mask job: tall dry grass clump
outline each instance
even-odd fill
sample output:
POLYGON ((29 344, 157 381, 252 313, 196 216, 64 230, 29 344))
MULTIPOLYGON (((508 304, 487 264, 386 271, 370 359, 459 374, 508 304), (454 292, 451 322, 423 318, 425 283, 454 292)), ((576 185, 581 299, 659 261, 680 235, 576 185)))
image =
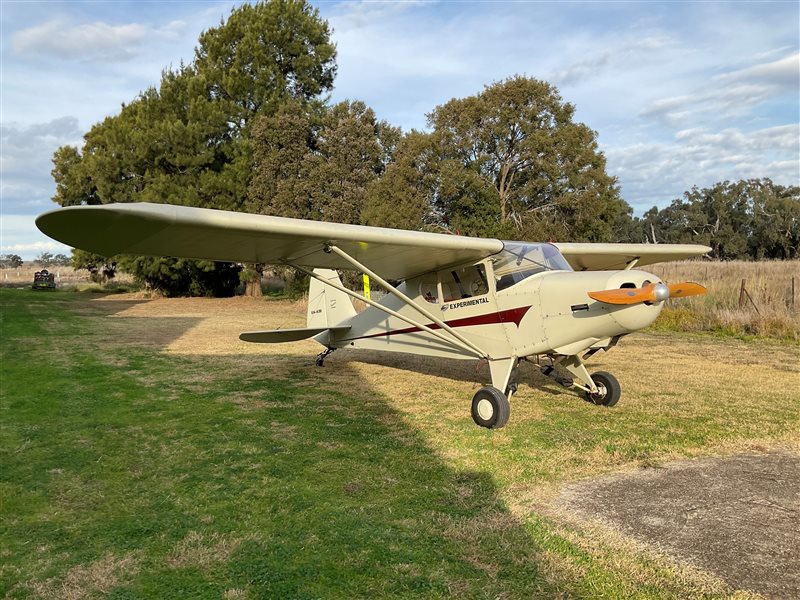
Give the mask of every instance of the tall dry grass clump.
POLYGON ((708 295, 673 301, 670 299, 654 327, 684 331, 713 331, 736 335, 777 338, 796 342, 800 341, 800 261, 683 261, 647 266, 649 270, 669 283, 691 281, 699 283, 708 289, 708 295))

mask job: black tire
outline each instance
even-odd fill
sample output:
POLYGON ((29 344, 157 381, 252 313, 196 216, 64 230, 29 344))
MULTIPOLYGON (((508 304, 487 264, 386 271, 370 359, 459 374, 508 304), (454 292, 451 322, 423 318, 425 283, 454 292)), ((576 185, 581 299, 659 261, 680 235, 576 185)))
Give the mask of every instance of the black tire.
POLYGON ((472 417, 475 423, 480 426, 491 429, 499 429, 507 424, 510 414, 510 404, 507 397, 498 389, 493 387, 487 386, 480 389, 474 396, 472 402, 472 417))
POLYGON ((619 400, 621 396, 621 387, 618 381, 613 375, 607 372, 602 371, 591 374, 592 380, 599 389, 599 394, 586 393, 586 399, 594 404, 609 407, 614 406, 619 400))

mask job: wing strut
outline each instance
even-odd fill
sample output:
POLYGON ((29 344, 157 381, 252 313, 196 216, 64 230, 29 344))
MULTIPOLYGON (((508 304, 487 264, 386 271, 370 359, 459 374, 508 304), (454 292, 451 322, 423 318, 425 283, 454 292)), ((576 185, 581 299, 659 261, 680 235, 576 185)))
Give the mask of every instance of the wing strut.
POLYGON ((287 265, 292 267, 327 285, 328 285, 392 316, 396 317, 413 326, 421 329, 431 334, 441 340, 450 345, 454 345, 472 354, 476 354, 481 358, 489 358, 484 352, 477 352, 467 344, 462 344, 459 340, 450 338, 424 324, 418 322, 376 302, 346 288, 338 284, 334 283, 319 276, 311 270, 288 261, 282 261, 287 265))
POLYGON ((640 257, 635 257, 627 263, 623 270, 630 270, 634 268, 636 266, 640 259, 640 257))
POLYGON ((490 359, 487 353, 482 350, 436 316, 425 308, 420 306, 410 298, 391 285, 378 275, 369 269, 364 265, 350 256, 335 245, 329 245, 326 249, 336 254, 362 272, 379 283, 388 292, 392 294, 449 333, 460 342, 459 346, 466 346, 470 348, 472 352, 483 358, 490 359))

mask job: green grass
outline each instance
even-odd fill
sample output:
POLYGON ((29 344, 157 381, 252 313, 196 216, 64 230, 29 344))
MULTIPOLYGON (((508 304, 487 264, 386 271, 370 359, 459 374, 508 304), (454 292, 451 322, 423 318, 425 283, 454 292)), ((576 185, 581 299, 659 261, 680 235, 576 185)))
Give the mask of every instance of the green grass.
MULTIPOLYGON (((464 560, 459 542, 441 533, 442 522, 470 518, 499 508, 489 476, 449 471, 417 440, 398 442, 377 419, 391 412, 382 403, 361 404, 343 395, 298 393, 301 374, 287 381, 241 378, 222 372, 199 391, 183 391, 184 384, 205 373, 209 366, 130 348, 110 357, 86 342, 95 323, 71 314, 65 295, 37 296, 3 292, 3 534, 5 559, 1 593, 24 598, 31 592, 19 583, 60 577, 72 567, 100 560, 106 555, 135 557, 136 573, 120 573, 111 597, 219 597, 227 589, 241 589, 259 597, 447 596, 452 583, 469 582, 484 593, 500 592, 513 582, 518 590, 535 590, 543 585, 532 560, 521 568, 506 566, 495 580, 464 560), (212 557, 199 566, 176 555, 176 548, 194 531, 199 545, 208 544, 212 557), (224 400, 234 392, 269 398, 270 410, 245 412, 224 400), (455 498, 463 485, 475 490, 468 499, 455 498)), ((497 540, 488 539, 473 551, 501 560, 497 540)), ((523 556, 532 553, 522 527, 511 534, 523 556)))
MULTIPOLYGON (((455 421, 428 414, 419 428, 386 397, 316 381, 313 369, 293 368, 286 375, 272 376, 263 358, 237 370, 220 358, 177 356, 118 339, 128 327, 167 327, 157 319, 116 320, 85 306, 86 294, 0 290, 2 325, 0 512, 0 596, 8 598, 404 598, 548 598, 563 593, 580 597, 677 597, 726 594, 724 586, 692 577, 655 558, 627 550, 532 508, 524 517, 507 506, 513 487, 558 484, 586 471, 586 454, 602 451, 619 463, 658 460, 666 448, 696 448, 733 434, 728 406, 653 420, 634 410, 621 419, 599 418, 574 403, 535 402, 548 411, 545 419, 521 421, 517 431, 490 432, 474 427, 466 412, 455 421), (452 460, 443 459, 443 443, 455 454, 452 460)), ((797 410, 788 400, 755 417, 754 430, 780 436, 797 418, 797 410)), ((739 419, 751 418, 745 407, 735 407, 739 419)))

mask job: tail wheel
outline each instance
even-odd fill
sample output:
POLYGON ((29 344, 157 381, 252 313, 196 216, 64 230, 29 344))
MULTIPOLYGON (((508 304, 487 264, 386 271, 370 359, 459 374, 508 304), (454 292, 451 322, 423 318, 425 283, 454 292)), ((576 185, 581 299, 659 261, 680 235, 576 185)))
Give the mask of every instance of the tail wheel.
POLYGON ((472 417, 475 423, 479 426, 491 429, 499 429, 507 424, 510 414, 510 405, 507 397, 498 389, 493 387, 487 386, 480 389, 474 396, 472 402, 472 417))
POLYGON ((590 375, 598 390, 596 394, 590 393, 586 393, 586 399, 595 404, 609 407, 613 406, 619 401, 621 394, 621 388, 617 379, 611 374, 607 372, 601 371, 590 375))

